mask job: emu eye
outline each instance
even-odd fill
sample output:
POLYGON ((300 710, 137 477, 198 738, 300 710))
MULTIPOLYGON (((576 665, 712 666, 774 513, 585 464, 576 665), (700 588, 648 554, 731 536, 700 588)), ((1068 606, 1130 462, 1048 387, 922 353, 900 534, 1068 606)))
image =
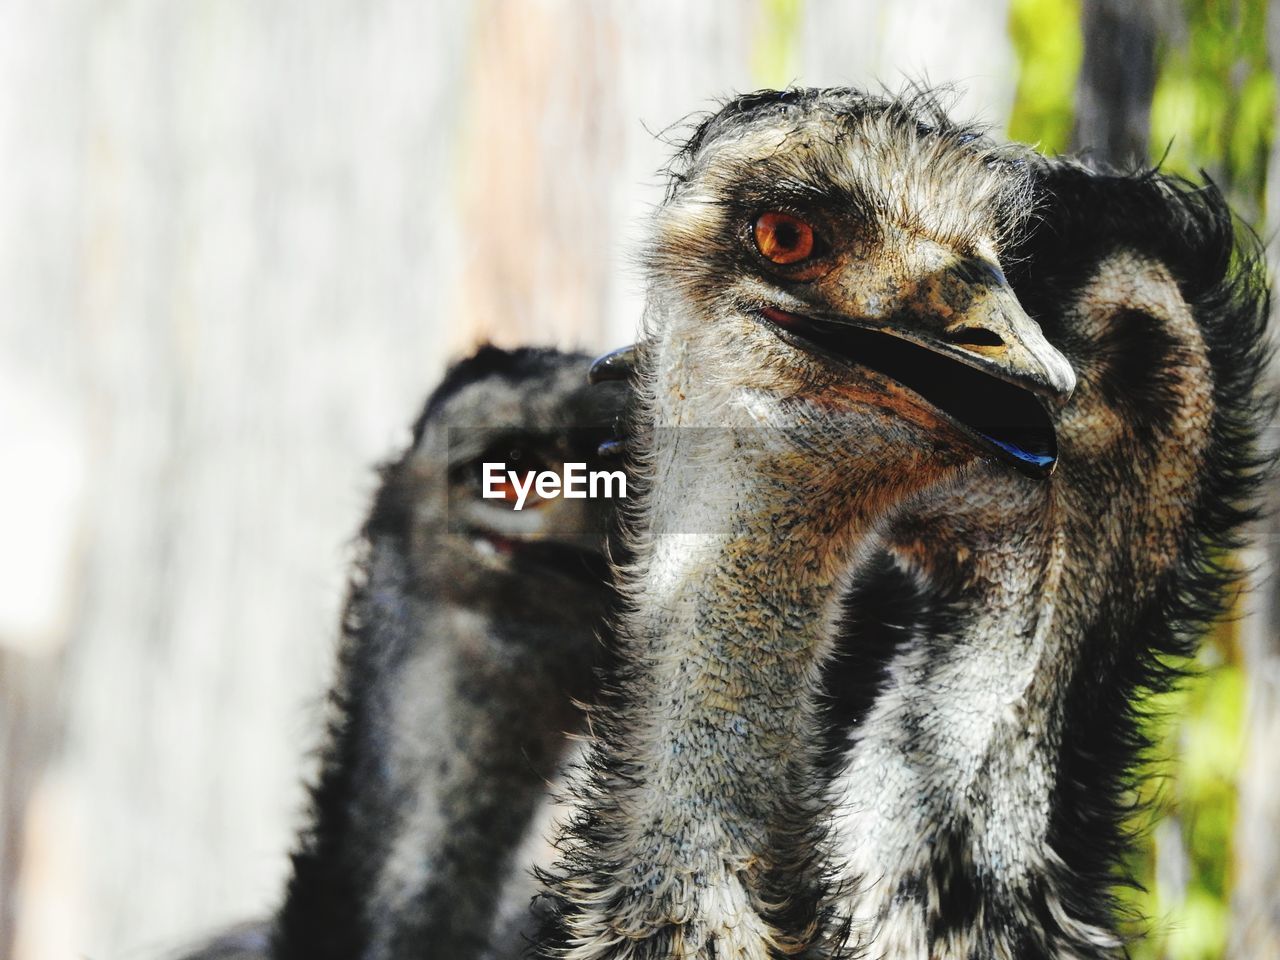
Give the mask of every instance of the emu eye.
POLYGON ((496 499, 512 505, 519 500, 519 492, 509 473, 514 472, 518 475, 520 484, 525 487, 526 493, 524 504, 525 509, 541 505, 544 501, 534 490, 533 479, 540 472, 550 469, 548 462, 537 453, 524 446, 510 442, 496 443, 468 465, 468 483, 473 495, 479 497, 485 488, 484 477, 484 463, 499 463, 504 465, 499 480, 492 484, 491 490, 498 495, 496 499))
POLYGON ((812 255, 815 247, 815 233, 812 226, 798 217, 778 211, 769 211, 760 215, 754 225, 754 239, 758 250, 767 259, 773 263, 784 266, 799 263, 812 255))
MULTIPOLYGON (((505 478, 494 485, 494 489, 500 494, 500 499, 507 503, 515 503, 518 499, 518 492, 514 484, 511 480, 505 478)), ((539 499, 530 489, 525 505, 535 505, 539 499)))

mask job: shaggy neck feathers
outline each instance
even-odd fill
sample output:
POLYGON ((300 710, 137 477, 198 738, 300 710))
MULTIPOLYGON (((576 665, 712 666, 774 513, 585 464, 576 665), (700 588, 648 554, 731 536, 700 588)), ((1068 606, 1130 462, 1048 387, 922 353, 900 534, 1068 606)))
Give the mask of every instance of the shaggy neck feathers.
POLYGON ((598 743, 579 791, 578 815, 551 890, 560 916, 543 950, 563 959, 818 956, 833 933, 820 905, 827 894, 820 807, 813 771, 821 746, 813 737, 820 670, 833 642, 839 584, 873 524, 906 491, 939 481, 966 455, 872 407, 835 430, 810 407, 779 405, 766 394, 704 379, 696 352, 707 348, 679 332, 691 321, 679 305, 654 297, 669 310, 655 340, 646 347, 640 432, 652 441, 637 472, 644 484, 633 563, 620 572, 626 610, 618 629, 623 667, 615 700, 599 716, 598 743))
POLYGON ((1257 426, 1260 293, 1250 256, 1230 269, 1231 230, 1221 197, 1157 178, 1103 177, 1068 166, 1055 170, 1057 207, 1047 205, 1043 238, 1028 251, 1025 300, 1081 374, 1078 392, 1057 420, 1061 454, 1059 473, 1040 487, 983 470, 959 485, 946 513, 923 511, 897 523, 884 542, 895 562, 870 568, 853 592, 844 645, 888 651, 876 693, 854 719, 833 787, 837 842, 855 892, 845 898, 855 945, 895 956, 966 960, 972 956, 1093 960, 1122 953, 1111 892, 1123 843, 1121 798, 1140 746, 1132 703, 1141 686, 1160 688, 1172 680, 1160 657, 1191 650, 1198 634, 1220 608, 1228 577, 1205 547, 1231 541, 1260 477, 1251 447, 1257 426), (884 610, 863 602, 896 576, 915 584, 884 610), (1091 200, 1126 227, 1073 220, 1073 209, 1091 209, 1091 200), (1217 263, 1208 279, 1188 266, 1217 263), (1096 235, 1115 228, 1104 246, 1096 235))

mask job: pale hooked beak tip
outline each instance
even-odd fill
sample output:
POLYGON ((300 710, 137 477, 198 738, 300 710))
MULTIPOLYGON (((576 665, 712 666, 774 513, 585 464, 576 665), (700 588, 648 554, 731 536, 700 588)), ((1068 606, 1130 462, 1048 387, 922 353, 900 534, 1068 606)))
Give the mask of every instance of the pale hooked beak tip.
POLYGON ((1069 401, 1078 383, 1077 374, 1068 360, 1045 340, 1041 339, 1041 343, 1028 345, 1029 352, 1040 369, 1034 379, 1039 381, 1041 389, 1037 391, 1053 409, 1060 409, 1069 401))

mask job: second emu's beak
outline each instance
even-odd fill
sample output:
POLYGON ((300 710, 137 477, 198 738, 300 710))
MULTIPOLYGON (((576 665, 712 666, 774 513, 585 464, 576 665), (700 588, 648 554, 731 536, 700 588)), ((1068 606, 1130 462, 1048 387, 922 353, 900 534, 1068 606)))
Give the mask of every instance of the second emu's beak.
POLYGON ((631 344, 598 357, 592 364, 588 373, 588 383, 595 384, 611 381, 620 381, 628 379, 634 372, 637 354, 637 344, 631 344))
MULTIPOLYGON (((598 357, 592 364, 588 373, 588 382, 593 385, 611 381, 628 381, 635 372, 639 345, 631 344, 598 357)), ((626 432, 622 423, 615 420, 615 436, 602 442, 598 449, 598 455, 605 457, 618 457, 626 452, 626 432)))

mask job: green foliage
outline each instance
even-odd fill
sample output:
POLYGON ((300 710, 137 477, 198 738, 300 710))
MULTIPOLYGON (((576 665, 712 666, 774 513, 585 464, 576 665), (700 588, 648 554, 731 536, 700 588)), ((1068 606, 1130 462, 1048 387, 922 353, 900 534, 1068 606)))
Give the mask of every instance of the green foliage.
MULTIPOLYGON (((1164 724, 1154 723, 1149 730, 1166 759, 1160 774, 1167 787, 1157 803, 1154 837, 1137 856, 1134 868, 1149 892, 1133 899, 1140 913, 1155 920, 1150 937, 1133 948, 1134 960, 1215 960, 1223 955, 1229 932, 1232 834, 1236 807, 1236 775, 1242 758, 1244 677, 1236 655, 1236 629, 1227 623, 1208 639, 1198 665, 1202 672, 1180 692, 1153 706, 1172 715, 1164 724)), ((1198 180, 1202 169, 1223 186, 1237 211, 1255 224, 1263 207, 1266 169, 1274 137, 1275 80, 1268 64, 1265 40, 1266 0, 1184 0, 1185 34, 1165 39, 1152 109, 1152 160, 1164 159, 1163 168, 1198 180)))
POLYGON ((1268 62, 1266 43, 1266 0, 1183 0, 1181 8, 1185 21, 1182 35, 1169 38, 1164 46, 1152 110, 1151 129, 1152 160, 1159 160, 1168 149, 1165 168, 1193 177, 1203 168, 1225 188, 1246 219, 1255 219, 1261 207, 1267 164, 1273 139, 1276 87, 1268 62))
POLYGON ((1222 956, 1228 935, 1231 839, 1236 801, 1236 775, 1243 752, 1244 677, 1237 657, 1234 623, 1222 624, 1208 637, 1196 662, 1182 665, 1193 671, 1191 677, 1171 693, 1148 697, 1142 707, 1149 717, 1144 728, 1154 747, 1137 792, 1132 829, 1145 831, 1127 866, 1142 888, 1122 888, 1121 896, 1138 919, 1125 932, 1142 937, 1132 947, 1133 960, 1212 960, 1222 956))
POLYGON ((1009 28, 1020 66, 1019 81, 1008 129, 1011 139, 1037 144, 1043 152, 1060 153, 1068 148, 1074 117, 1073 96, 1083 54, 1079 0, 1011 0, 1009 28))

